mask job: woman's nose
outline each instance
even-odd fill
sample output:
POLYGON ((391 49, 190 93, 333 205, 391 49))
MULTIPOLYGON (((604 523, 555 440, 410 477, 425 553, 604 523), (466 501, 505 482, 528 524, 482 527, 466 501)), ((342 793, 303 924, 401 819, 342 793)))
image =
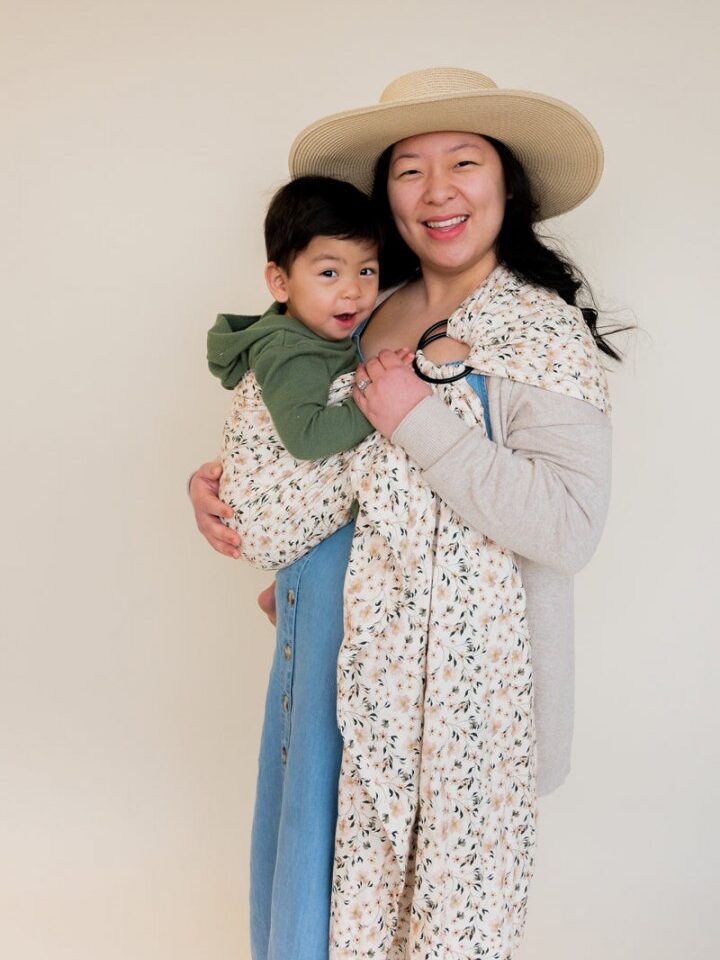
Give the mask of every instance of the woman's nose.
POLYGON ((428 175, 425 182, 424 200, 429 203, 438 204, 442 204, 453 197, 455 190, 451 179, 442 172, 433 172, 428 175))

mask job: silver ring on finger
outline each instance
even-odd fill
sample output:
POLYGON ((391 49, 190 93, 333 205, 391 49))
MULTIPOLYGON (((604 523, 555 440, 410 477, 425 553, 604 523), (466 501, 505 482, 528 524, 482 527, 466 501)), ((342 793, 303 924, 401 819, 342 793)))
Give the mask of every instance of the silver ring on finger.
POLYGON ((357 388, 363 393, 367 387, 371 382, 369 379, 362 379, 357 382, 357 388))

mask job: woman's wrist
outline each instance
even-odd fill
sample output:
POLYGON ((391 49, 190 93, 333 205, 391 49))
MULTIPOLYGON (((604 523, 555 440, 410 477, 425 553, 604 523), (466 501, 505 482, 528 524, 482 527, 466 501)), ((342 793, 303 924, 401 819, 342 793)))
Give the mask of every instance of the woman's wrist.
POLYGON ((432 394, 424 398, 414 406, 393 431, 391 438, 391 442, 403 448, 422 469, 427 469, 456 444, 472 427, 465 422, 436 395, 432 394))

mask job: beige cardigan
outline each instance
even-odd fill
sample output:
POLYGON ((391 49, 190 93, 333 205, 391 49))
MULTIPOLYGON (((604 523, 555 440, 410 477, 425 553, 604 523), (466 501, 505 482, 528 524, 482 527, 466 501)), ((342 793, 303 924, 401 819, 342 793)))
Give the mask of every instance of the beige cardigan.
POLYGON ((422 469, 429 486, 450 505, 465 522, 516 553, 527 598, 527 614, 532 646, 537 747, 537 795, 549 794, 563 782, 570 769, 574 707, 573 577, 590 559, 601 536, 609 501, 611 465, 611 426, 609 418, 588 402, 502 378, 487 377, 488 401, 493 440, 462 421, 437 396, 426 397, 401 422, 391 437, 422 469))

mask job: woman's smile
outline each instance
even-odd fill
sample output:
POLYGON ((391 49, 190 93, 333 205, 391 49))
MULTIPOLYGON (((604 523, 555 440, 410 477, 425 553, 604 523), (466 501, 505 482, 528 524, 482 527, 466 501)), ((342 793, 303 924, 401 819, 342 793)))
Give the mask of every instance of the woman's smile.
POLYGON ((437 217, 423 221, 425 227, 427 232, 433 239, 444 240, 452 239, 458 236, 462 233, 469 218, 469 214, 455 216, 437 217))

